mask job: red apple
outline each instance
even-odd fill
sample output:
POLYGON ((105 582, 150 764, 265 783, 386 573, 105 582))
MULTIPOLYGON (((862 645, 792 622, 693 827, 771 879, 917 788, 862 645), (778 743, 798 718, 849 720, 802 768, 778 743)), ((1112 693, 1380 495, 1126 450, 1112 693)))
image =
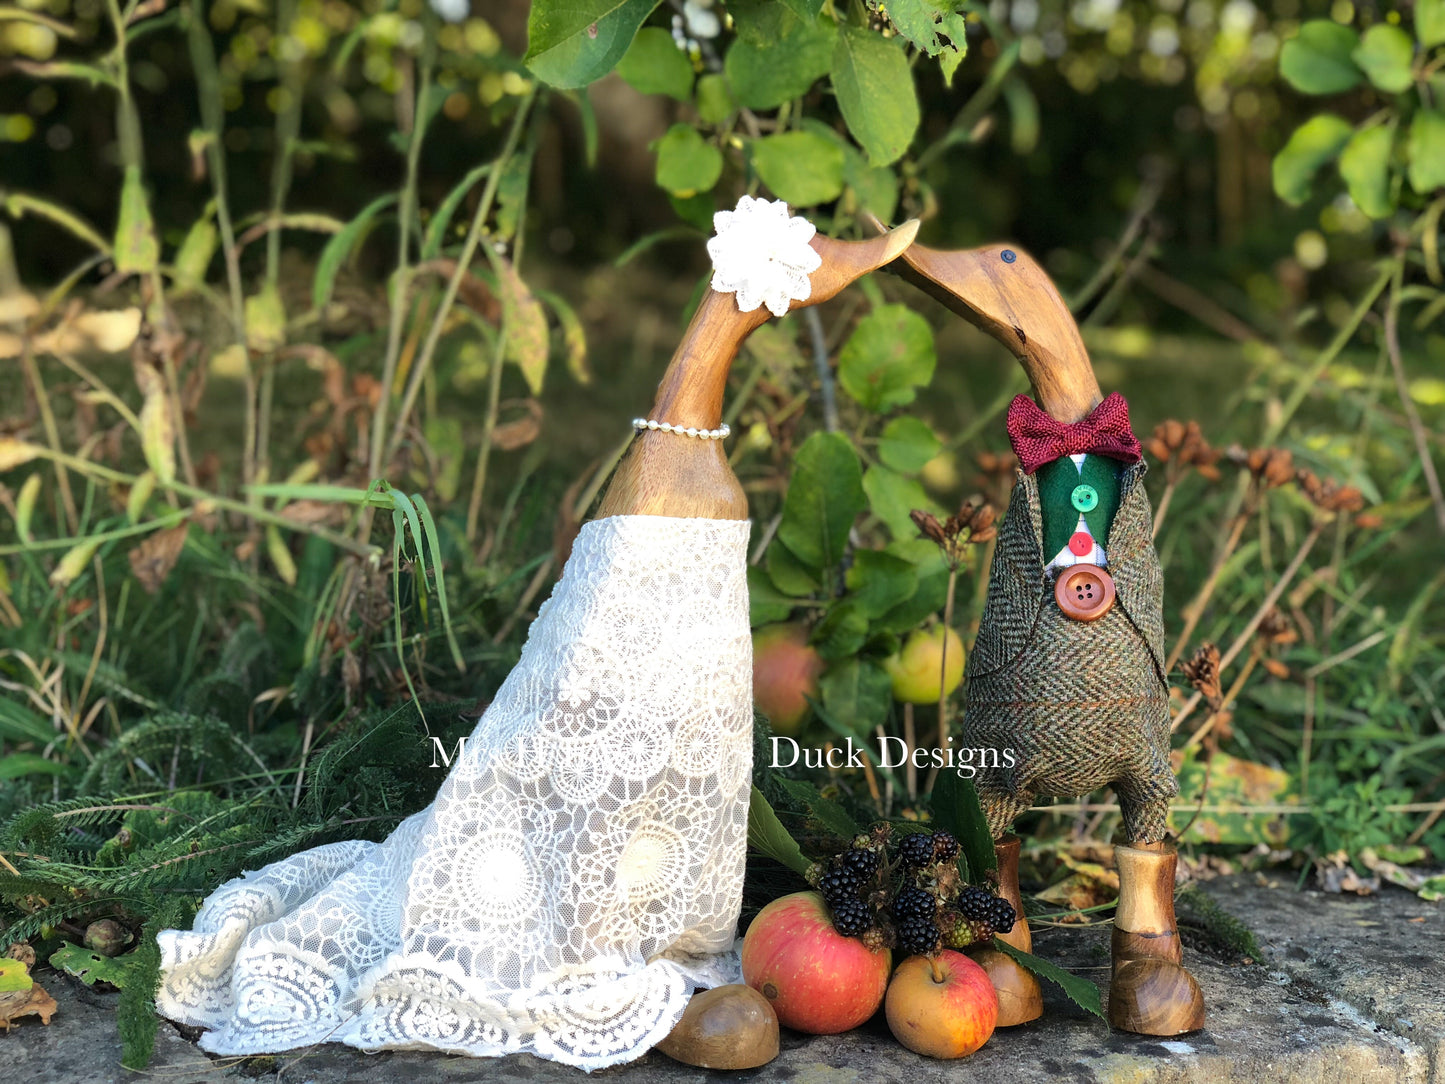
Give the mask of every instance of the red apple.
POLYGON ((811 1034, 838 1034, 861 1025, 876 1012, 886 994, 892 954, 885 948, 870 950, 858 938, 841 936, 834 928, 820 893, 800 892, 777 899, 763 908, 746 931, 741 957, 743 980, 768 999, 782 1025, 811 1034))
POLYGON ((806 697, 817 698, 819 677, 825 664, 815 649, 808 644, 808 632, 801 624, 777 624, 760 628, 753 635, 753 686, 755 707, 768 717, 773 731, 781 735, 797 736, 811 711, 806 697))
POLYGON ((902 1045, 919 1054, 942 1059, 961 1058, 981 1048, 995 1030, 1000 1004, 987 972, 962 953, 946 949, 933 959, 913 955, 899 966, 886 993, 885 1013, 891 1032, 902 1045))

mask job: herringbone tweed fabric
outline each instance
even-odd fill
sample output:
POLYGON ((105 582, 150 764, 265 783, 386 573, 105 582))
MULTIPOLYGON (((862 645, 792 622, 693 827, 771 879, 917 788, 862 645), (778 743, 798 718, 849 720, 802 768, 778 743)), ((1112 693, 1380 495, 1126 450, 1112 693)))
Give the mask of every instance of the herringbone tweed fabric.
POLYGON ((1142 481, 1143 463, 1126 468, 1121 477, 1121 500, 1104 549, 1117 591, 1116 606, 1101 619, 1087 624, 1064 617, 1053 597, 1053 580, 1045 573, 1037 479, 1021 474, 998 534, 986 604, 974 649, 968 661, 963 745, 1014 751, 1013 768, 981 769, 975 781, 991 829, 997 836, 1040 795, 1074 797, 1112 784, 1121 803, 1125 832, 1130 842, 1156 842, 1164 838, 1169 799, 1179 791, 1169 764, 1169 715, 1163 651, 1162 572, 1151 540, 1152 516, 1142 481))

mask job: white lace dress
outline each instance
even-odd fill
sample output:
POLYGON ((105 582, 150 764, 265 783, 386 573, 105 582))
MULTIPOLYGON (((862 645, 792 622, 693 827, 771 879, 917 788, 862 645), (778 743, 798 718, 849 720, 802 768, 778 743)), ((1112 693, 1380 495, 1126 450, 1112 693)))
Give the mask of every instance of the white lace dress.
POLYGON ((365 1049, 431 1048, 480 1056, 527 1052, 590 1070, 634 1060, 667 1035, 695 987, 740 981, 734 941, 743 881, 751 759, 751 649, 745 567, 749 522, 620 515, 584 525, 562 578, 532 627, 520 660, 473 732, 430 807, 406 820, 383 843, 347 842, 318 847, 234 879, 216 890, 197 915, 193 930, 161 932, 162 980, 156 1007, 171 1019, 208 1029, 199 1045, 218 1054, 274 1053, 329 1040, 365 1049))

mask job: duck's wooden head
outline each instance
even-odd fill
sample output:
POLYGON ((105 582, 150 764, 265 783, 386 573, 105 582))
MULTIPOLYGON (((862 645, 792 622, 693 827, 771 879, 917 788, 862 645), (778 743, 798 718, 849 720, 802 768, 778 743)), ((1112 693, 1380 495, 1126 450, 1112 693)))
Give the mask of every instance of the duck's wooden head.
MULTIPOLYGON (((616 471, 597 516, 635 514, 736 519, 747 518, 747 500, 727 461, 722 442, 651 431, 640 432, 616 471)), ((764 306, 747 313, 739 312, 734 295, 708 289, 662 379, 649 418, 685 427, 713 429, 720 425, 728 372, 741 344, 751 332, 772 317, 764 306)), ((867 241, 848 242, 815 235, 809 244, 821 256, 821 264, 810 276, 811 296, 791 307, 801 308, 827 301, 856 279, 899 258, 912 242, 919 223, 911 221, 867 241)))
MULTIPOLYGON (((995 244, 967 250, 941 251, 913 243, 890 269, 1005 345, 1024 366, 1041 406, 1053 417, 1068 424, 1081 420, 1103 399, 1075 320, 1050 277, 1028 253, 1013 244, 995 244)), ((876 218, 868 219, 879 230, 886 229, 876 218)))

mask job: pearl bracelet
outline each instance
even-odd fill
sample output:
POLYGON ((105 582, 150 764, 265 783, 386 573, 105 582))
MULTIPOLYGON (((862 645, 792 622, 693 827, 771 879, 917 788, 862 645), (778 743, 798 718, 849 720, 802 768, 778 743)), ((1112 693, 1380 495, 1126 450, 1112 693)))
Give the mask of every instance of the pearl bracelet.
POLYGON ((720 440, 730 435, 730 427, 725 423, 716 429, 701 429, 693 427, 685 427, 643 418, 637 418, 633 420, 633 428, 638 431, 650 430, 677 434, 707 440, 720 440))

